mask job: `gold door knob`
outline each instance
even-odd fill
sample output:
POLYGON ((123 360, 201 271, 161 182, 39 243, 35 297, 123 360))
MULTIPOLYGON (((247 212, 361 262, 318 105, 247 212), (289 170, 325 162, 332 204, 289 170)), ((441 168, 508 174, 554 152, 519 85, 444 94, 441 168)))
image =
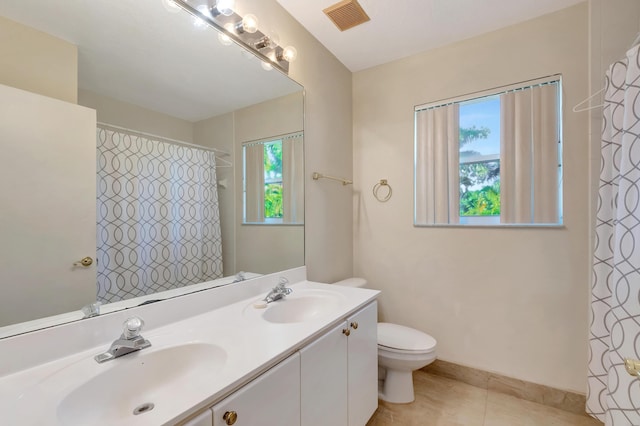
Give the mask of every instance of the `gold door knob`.
POLYGON ((628 358, 626 358, 625 361, 625 367, 628 373, 633 376, 639 376, 640 374, 640 360, 636 360, 628 358))
POLYGON ((357 329, 358 327, 358 323, 356 322, 351 322, 351 324, 350 324, 353 329, 357 329))
POLYGON ((348 337, 350 334, 350 330, 347 328, 348 329, 344 329, 343 328, 342 333, 348 337))
POLYGON ((223 420, 225 420, 226 424, 229 425, 234 425, 237 420, 238 416, 236 412, 234 411, 227 411, 223 416, 223 420))
POLYGON ((93 264, 93 260, 91 257, 87 256, 88 257, 85 257, 79 261, 78 262, 74 262, 73 266, 80 266, 87 267, 93 264))

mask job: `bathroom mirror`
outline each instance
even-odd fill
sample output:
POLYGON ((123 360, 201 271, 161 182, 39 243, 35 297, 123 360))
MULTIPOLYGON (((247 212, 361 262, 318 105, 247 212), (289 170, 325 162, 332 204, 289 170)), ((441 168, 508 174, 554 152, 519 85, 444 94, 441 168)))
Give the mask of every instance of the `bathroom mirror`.
MULTIPOLYGON (((159 287, 157 294, 129 292, 119 299, 104 300, 100 310, 104 313, 211 287, 304 265, 304 224, 302 211, 296 223, 268 227, 242 223, 242 144, 293 133, 303 135, 303 87, 279 71, 264 69, 259 59, 238 45, 220 43, 218 32, 166 0, 131 0, 114 2, 105 0, 22 0, 0 3, 0 31, 9 32, 18 24, 19 37, 0 37, 0 51, 14 55, 20 60, 33 51, 48 51, 54 64, 47 70, 45 83, 57 89, 75 78, 72 74, 77 71, 77 104, 97 110, 98 132, 111 141, 121 137, 123 143, 156 144, 176 151, 179 159, 187 158, 193 150, 215 158, 216 170, 215 188, 217 192, 219 229, 215 231, 219 245, 213 248, 218 259, 218 275, 179 288, 159 287), (77 61, 58 66, 64 60, 47 46, 36 46, 44 37, 55 37, 77 61)), ((96 301, 96 262, 87 267, 73 263, 83 257, 68 254, 67 274, 83 274, 82 291, 75 288, 53 290, 49 271, 39 261, 32 268, 14 267, 7 260, 0 263, 0 338, 78 319, 90 314, 79 309, 96 301)), ((46 241, 48 232, 55 231, 40 223, 37 241, 46 241)), ((0 84, 24 89, 6 77, 6 73, 0 72, 0 84)), ((2 253, 14 251, 17 238, 0 243, 7 245, 2 253)), ((128 276, 120 273, 118 280, 138 279, 142 275, 128 276)), ((76 161, 75 156, 67 153, 64 161, 76 161)), ((12 176, 12 182, 19 186, 21 176, 12 176)), ((4 220, 0 226, 20 228, 4 220)), ((117 287, 129 287, 131 282, 118 282, 117 287)), ((96 259, 96 252, 85 254, 96 259)), ((27 238, 19 238, 22 247, 27 238)), ((21 197, 35 197, 25 192, 21 197)), ((65 194, 62 186, 56 193, 65 194)))

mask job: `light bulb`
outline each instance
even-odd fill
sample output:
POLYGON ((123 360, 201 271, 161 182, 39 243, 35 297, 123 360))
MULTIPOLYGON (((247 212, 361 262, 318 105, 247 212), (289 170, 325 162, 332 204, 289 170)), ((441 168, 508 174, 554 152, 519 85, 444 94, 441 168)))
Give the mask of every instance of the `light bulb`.
MULTIPOLYGON (((203 28, 207 26, 207 22, 203 19, 197 16, 195 17, 194 18, 194 26, 197 28, 203 28)), ((206 15, 204 16, 209 15, 209 11, 207 7, 208 6, 201 5, 196 8, 201 14, 206 15)))
MULTIPOLYGON (((226 46, 232 45, 233 41, 227 34, 226 34, 222 32, 218 32, 218 39, 220 43, 226 46)), ((234 25, 230 23, 224 24, 224 28, 228 31, 233 33, 234 31, 234 25)))
POLYGON ((297 57, 297 50, 292 46, 288 46, 283 49, 282 56, 282 58, 288 61, 289 62, 293 62, 297 57))
POLYGON ((261 67, 266 71, 269 71, 273 69, 273 67, 270 63, 266 61, 262 61, 261 63, 261 67))
POLYGON ((181 8, 172 0, 162 0, 163 5, 167 11, 174 13, 179 12, 181 8))
POLYGON ((254 33, 257 31, 258 27, 258 20, 256 16, 252 14, 247 14, 242 20, 242 27, 245 32, 250 33, 254 33))
POLYGON ((235 7, 235 1, 233 0, 217 0, 216 3, 215 7, 219 13, 224 15, 227 16, 231 16, 234 12, 233 8, 235 7))

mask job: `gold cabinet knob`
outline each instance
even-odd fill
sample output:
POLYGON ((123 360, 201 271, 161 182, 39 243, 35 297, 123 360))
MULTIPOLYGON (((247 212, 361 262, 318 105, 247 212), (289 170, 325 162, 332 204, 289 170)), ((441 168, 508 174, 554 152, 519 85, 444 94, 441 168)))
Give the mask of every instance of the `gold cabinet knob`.
POLYGON ((630 375, 635 376, 639 376, 640 374, 640 360, 636 360, 628 358, 626 358, 625 361, 625 366, 626 370, 630 375))
POLYGON ((357 329, 358 327, 358 323, 356 322, 351 322, 350 326, 354 329, 357 329))
POLYGON ((237 420, 238 416, 236 412, 234 411, 228 411, 224 413, 223 418, 225 421, 227 425, 234 425, 237 420))
POLYGON ((348 337, 350 335, 350 331, 347 327, 346 329, 344 329, 343 328, 342 333, 348 337))
POLYGON ((91 257, 87 256, 88 257, 85 257, 79 261, 76 262, 72 265, 76 266, 80 266, 87 267, 93 264, 93 260, 91 257))

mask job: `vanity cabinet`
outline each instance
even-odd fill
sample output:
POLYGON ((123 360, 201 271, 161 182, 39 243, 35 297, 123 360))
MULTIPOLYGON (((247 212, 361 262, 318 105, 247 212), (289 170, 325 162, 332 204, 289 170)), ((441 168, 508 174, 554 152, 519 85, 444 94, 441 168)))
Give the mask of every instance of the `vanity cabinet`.
POLYGON ((233 425, 238 426, 273 425, 292 426, 300 426, 300 356, 298 352, 291 356, 220 402, 213 406, 213 426, 233 425))
POLYGON ((227 425, 246 426, 365 426, 378 405, 377 321, 377 303, 374 301, 346 319, 315 340, 209 409, 187 422, 182 426, 223 426, 227 425))
POLYGON ((300 351, 301 361, 301 425, 306 426, 364 426, 377 408, 378 396, 377 331, 377 303, 373 302, 300 351))
POLYGON ((182 426, 212 426, 213 420, 213 414, 211 408, 206 410, 190 420, 182 424, 182 426))

